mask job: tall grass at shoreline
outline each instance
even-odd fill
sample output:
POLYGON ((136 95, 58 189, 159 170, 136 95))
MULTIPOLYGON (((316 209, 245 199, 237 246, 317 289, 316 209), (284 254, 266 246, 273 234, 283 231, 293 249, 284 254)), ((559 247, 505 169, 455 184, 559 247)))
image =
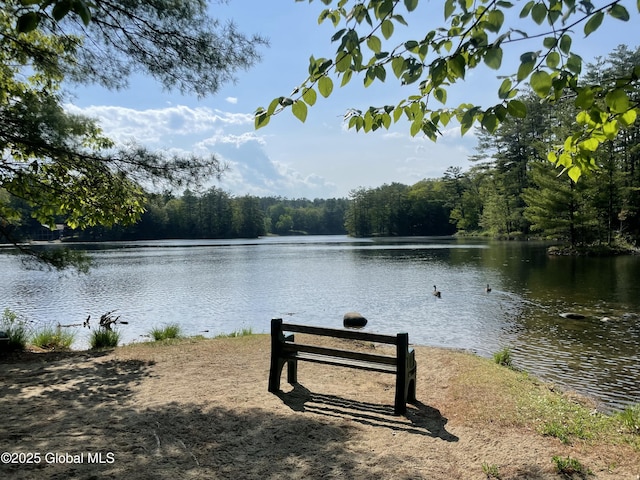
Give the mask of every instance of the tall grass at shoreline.
POLYGON ((170 339, 177 339, 182 337, 181 328, 178 324, 170 324, 163 327, 155 327, 149 332, 149 336, 155 340, 153 341, 162 341, 170 339))
POLYGON ((59 326, 55 328, 51 327, 45 327, 36 331, 31 338, 31 344, 46 350, 50 350, 61 351, 70 350, 75 338, 75 333, 68 331, 64 331, 59 326))

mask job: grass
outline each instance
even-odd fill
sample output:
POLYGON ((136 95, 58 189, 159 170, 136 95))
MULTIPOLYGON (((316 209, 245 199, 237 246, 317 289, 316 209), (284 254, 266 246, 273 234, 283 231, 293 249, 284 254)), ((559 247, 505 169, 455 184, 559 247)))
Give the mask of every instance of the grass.
POLYGON ((93 331, 90 340, 90 345, 91 349, 96 349, 113 348, 117 346, 119 342, 120 338, 120 334, 117 330, 113 330, 104 328, 99 328, 93 331))
POLYGON ((38 330, 31 336, 31 344, 47 350, 62 351, 69 350, 75 339, 75 335, 71 332, 67 331, 63 331, 60 327, 55 328, 51 327, 45 327, 38 330))
POLYGON ((608 445, 614 448, 619 445, 626 444, 636 451, 640 451, 640 431, 637 427, 640 420, 640 406, 630 407, 622 412, 611 414, 600 413, 588 399, 572 393, 559 391, 554 386, 542 382, 524 372, 503 368, 490 361, 471 354, 456 355, 456 378, 451 380, 449 406, 467 423, 482 428, 486 425, 501 426, 505 428, 520 427, 536 431, 541 435, 554 437, 568 445, 580 443, 608 445))
POLYGON ((227 334, 221 334, 216 336, 215 338, 231 338, 248 336, 253 335, 253 331, 250 327, 248 328, 243 328, 239 330, 237 330, 227 334))
POLYGON ((615 415, 617 419, 621 422, 625 429, 629 433, 636 434, 640 434, 640 403, 635 405, 629 406, 620 412, 615 415))
POLYGON ((179 339, 182 335, 180 326, 177 324, 171 324, 162 328, 158 327, 152 329, 149 334, 155 341, 163 341, 171 339, 179 339))
POLYGON ((494 479, 499 480, 501 479, 501 475, 500 475, 498 466, 494 464, 489 464, 485 462, 483 462, 482 467, 483 473, 486 475, 487 479, 494 479))
POLYGON ((555 465, 556 471, 567 478, 573 478, 577 475, 581 478, 585 478, 593 473, 579 461, 577 459, 569 457, 569 456, 565 458, 557 456, 553 456, 552 460, 555 465))
POLYGON ((23 350, 27 344, 28 336, 28 322, 10 309, 6 308, 0 320, 0 331, 3 331, 7 335, 9 340, 6 345, 7 350, 23 350))
POLYGON ((512 360, 511 351, 507 346, 499 351, 493 354, 493 358, 495 363, 499 365, 507 367, 512 368, 513 365, 512 360))

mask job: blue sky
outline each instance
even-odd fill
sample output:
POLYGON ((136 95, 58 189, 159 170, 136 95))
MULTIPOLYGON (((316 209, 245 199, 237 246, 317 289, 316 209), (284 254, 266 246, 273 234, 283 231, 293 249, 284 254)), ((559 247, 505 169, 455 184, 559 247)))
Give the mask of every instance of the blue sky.
MULTIPOLYGON (((365 108, 370 105, 397 104, 399 100, 414 93, 415 87, 400 87, 390 71, 384 84, 377 82, 365 89, 360 78, 353 78, 346 88, 336 88, 328 99, 319 97, 303 125, 288 111, 273 118, 266 128, 254 131, 253 113, 259 105, 266 107, 273 98, 288 94, 305 79, 310 55, 332 57, 336 49, 329 40, 335 31, 329 22, 318 26, 317 18, 324 5, 318 0, 312 3, 289 0, 232 0, 225 4, 211 3, 212 14, 221 19, 232 19, 243 33, 260 33, 269 39, 270 47, 262 50, 262 61, 249 71, 238 71, 237 83, 224 86, 216 95, 202 99, 165 91, 151 79, 140 76, 132 77, 129 89, 114 92, 95 87, 74 87, 68 108, 75 113, 82 113, 97 119, 106 134, 118 142, 135 141, 150 148, 179 153, 215 154, 230 166, 223 179, 210 183, 235 195, 281 196, 291 198, 319 198, 346 197, 351 189, 376 186, 397 181, 409 185, 422 179, 440 177, 449 166, 470 167, 469 156, 475 153, 476 139, 472 131, 461 137, 457 126, 452 125, 436 143, 420 136, 410 137, 407 123, 401 121, 390 129, 364 134, 344 129, 342 116, 349 107, 365 108)), ((504 53, 503 70, 498 72, 482 67, 470 73, 464 82, 449 91, 449 107, 465 101, 487 104, 495 100, 500 74, 515 71, 520 53, 542 47, 539 39, 527 46, 519 44, 504 53)), ((586 63, 609 53, 619 44, 638 46, 637 34, 633 26, 639 16, 633 2, 628 7, 632 20, 626 23, 607 18, 600 29, 585 40, 581 29, 573 35, 574 49, 586 63)), ((418 10, 406 16, 409 28, 397 28, 392 44, 411 38, 420 38, 443 19, 443 1, 422 0, 418 10)))

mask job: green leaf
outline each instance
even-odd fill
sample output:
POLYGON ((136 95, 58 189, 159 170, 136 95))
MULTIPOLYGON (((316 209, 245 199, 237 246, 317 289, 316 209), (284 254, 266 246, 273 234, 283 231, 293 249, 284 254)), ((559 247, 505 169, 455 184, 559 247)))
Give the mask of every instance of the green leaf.
POLYGON ((306 105, 303 101, 297 100, 292 105, 292 111, 295 116, 303 123, 305 122, 307 116, 308 110, 306 105))
POLYGON ((351 65, 351 56, 347 51, 342 51, 337 54, 336 60, 336 68, 335 66, 337 72, 345 72, 351 65))
POLYGON ((593 104, 595 100, 595 92, 592 88, 587 86, 588 87, 583 87, 579 89, 575 102, 575 106, 581 109, 585 110, 590 109, 593 104))
POLYGON ((321 95, 326 98, 329 97, 333 90, 333 81, 328 76, 322 76, 318 81, 318 90, 321 95))
POLYGON ((498 129, 499 123, 498 119, 496 115, 492 113, 485 113, 482 119, 481 123, 482 127, 486 129, 488 132, 493 133, 498 129))
POLYGON ((628 127, 634 123, 637 117, 637 112, 634 108, 625 112, 621 115, 619 117, 620 122, 624 127, 628 127))
POLYGON ((454 0, 447 0, 445 1, 444 12, 444 19, 447 20, 452 14, 455 10, 456 9, 455 2, 454 0))
POLYGON ((489 14, 487 18, 488 24, 487 29, 492 32, 499 32, 504 22, 504 13, 498 9, 493 9, 489 14))
POLYGON ((399 79, 402 75, 405 69, 405 59, 402 57, 395 57, 391 62, 392 69, 397 78, 399 79))
POLYGON ((566 62, 566 66, 568 70, 577 75, 581 73, 582 67, 582 58, 575 54, 571 54, 566 62))
POLYGON ((381 31, 385 39, 388 39, 393 35, 394 29, 393 23, 389 20, 384 20, 381 25, 381 31))
POLYGON ((87 4, 84 0, 75 0, 73 6, 73 11, 79 15, 85 25, 89 24, 91 20, 91 13, 87 4))
POLYGON ((599 28, 603 20, 604 16, 604 12, 597 12, 591 16, 587 22, 584 27, 584 31, 585 37, 589 35, 599 28))
POLYGON ((517 80, 518 82, 522 81, 528 77, 533 70, 535 66, 535 60, 527 60, 523 61, 521 56, 521 63, 518 69, 517 76, 517 80))
POLYGON ((547 66, 550 68, 554 69, 559 65, 560 61, 560 56, 557 52, 553 51, 555 52, 551 52, 547 55, 546 62, 547 66))
POLYGON ((398 107, 398 108, 395 109, 393 113, 393 119, 394 123, 398 121, 402 115, 402 114, 404 111, 403 109, 398 107))
MULTIPOLYGON (((343 87, 348 84, 350 80, 352 77, 352 70, 348 70, 344 72, 342 76, 341 87, 343 87)), ((331 85, 331 90, 333 87, 333 82, 331 85)))
POLYGON ((572 38, 568 35, 566 34, 561 37, 559 47, 560 45, 560 50, 567 56, 570 52, 572 42, 572 38))
POLYGON ((303 100, 310 106, 314 105, 317 99, 317 95, 314 89, 312 88, 306 88, 302 96, 303 100))
POLYGON ((422 127, 422 119, 413 121, 410 127, 410 135, 413 137, 419 132, 421 131, 422 127))
POLYGON ((484 59, 485 64, 491 68, 495 70, 499 69, 501 65, 503 53, 500 47, 495 46, 495 47, 488 49, 485 54, 484 59))
POLYGON ((526 18, 529 14, 532 8, 535 4, 535 0, 530 0, 523 8, 520 13, 520 18, 526 18))
POLYGON ((382 45, 380 40, 378 37, 371 35, 367 40, 367 47, 375 53, 379 53, 381 51, 382 45))
POLYGON ((459 78, 464 79, 465 75, 466 63, 464 57, 461 55, 454 55, 447 63, 447 70, 449 75, 453 75, 455 78, 459 78))
POLYGON ((581 147, 584 149, 588 151, 594 152, 598 147, 600 143, 597 139, 593 138, 588 138, 581 143, 581 147))
POLYGON ((570 167, 567 173, 574 183, 577 183, 582 173, 581 169, 578 167, 574 165, 574 166, 570 167))
POLYGON ((498 94, 499 98, 504 100, 505 99, 509 98, 510 94, 511 94, 512 84, 511 80, 509 78, 505 78, 507 79, 504 79, 499 89, 498 94))
POLYGON ((285 97, 279 97, 274 99, 273 99, 268 108, 266 112, 267 115, 272 115, 281 103, 284 98, 285 97))
POLYGON ((629 13, 624 6, 619 4, 614 4, 608 12, 612 17, 622 21, 629 21, 630 17, 629 13))
POLYGON ((447 98, 447 91, 443 88, 440 87, 436 88, 434 92, 434 96, 440 103, 445 104, 446 104, 447 98))
POLYGON ((531 87, 537 95, 541 98, 547 97, 552 86, 552 79, 550 75, 545 71, 539 71, 541 70, 535 72, 531 75, 530 82, 531 87))
POLYGON ((52 15, 55 20, 58 21, 65 17, 69 12, 71 8, 71 0, 61 0, 55 4, 52 10, 52 15))
POLYGON ((367 69, 366 74, 364 80, 364 86, 367 87, 371 85, 375 79, 376 77, 375 71, 375 67, 369 67, 371 68, 367 69))
POLYGON ((17 30, 20 32, 27 33, 32 31, 36 29, 39 23, 40 17, 36 12, 29 12, 17 18, 17 30))
POLYGON ((404 0, 404 4, 408 12, 414 11, 416 7, 417 9, 418 4, 418 0, 404 0))
POLYGON ((270 119, 270 115, 269 115, 263 110, 256 112, 254 119, 254 127, 256 130, 265 126, 269 123, 270 119))
POLYGON ((472 109, 465 112, 460 121, 461 129, 461 135, 464 136, 473 125, 474 120, 475 116, 475 111, 476 110, 472 109))
POLYGON ((613 140, 617 137, 619 130, 618 123, 615 119, 614 121, 607 122, 602 126, 602 130, 604 134, 608 140, 613 140))
POLYGON ((533 6, 531 11, 531 15, 533 20, 539 25, 543 23, 547 15, 547 6, 543 3, 538 3, 533 6))
POLYGON ((605 103, 613 113, 624 113, 630 108, 629 99, 626 93, 623 89, 615 89, 615 90, 608 92, 605 97, 605 103))
POLYGON ((513 100, 510 101, 507 105, 507 109, 510 115, 516 118, 525 118, 527 114, 527 108, 525 103, 519 100, 513 100))

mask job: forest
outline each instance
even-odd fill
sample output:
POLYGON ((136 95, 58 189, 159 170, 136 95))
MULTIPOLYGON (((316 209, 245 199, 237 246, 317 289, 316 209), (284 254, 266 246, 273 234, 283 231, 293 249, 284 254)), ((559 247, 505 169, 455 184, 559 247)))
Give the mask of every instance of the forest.
MULTIPOLYGON (((87 241, 184 238, 252 238, 264 235, 319 234, 345 234, 361 237, 374 236, 483 235, 504 239, 527 238, 549 238, 563 241, 572 246, 621 243, 636 245, 640 236, 640 127, 636 123, 602 139, 592 170, 575 182, 548 160, 547 155, 575 124, 580 99, 567 95, 552 103, 541 102, 535 93, 518 97, 527 107, 527 118, 507 118, 493 134, 478 129, 478 146, 469 168, 450 167, 441 178, 423 180, 413 185, 393 183, 373 188, 354 188, 346 199, 290 199, 275 197, 234 196, 216 187, 200 192, 188 190, 179 195, 168 192, 147 194, 144 214, 138 223, 128 226, 97 226, 74 231, 41 227, 34 219, 19 226, 19 233, 25 238, 38 240, 58 238, 87 241)), ((640 65, 640 50, 620 46, 606 58, 598 58, 583 77, 586 84, 603 85, 640 65)), ((28 203, 0 192, 15 209, 28 213, 28 203)), ((629 99, 637 105, 640 99, 637 91, 629 99)))

